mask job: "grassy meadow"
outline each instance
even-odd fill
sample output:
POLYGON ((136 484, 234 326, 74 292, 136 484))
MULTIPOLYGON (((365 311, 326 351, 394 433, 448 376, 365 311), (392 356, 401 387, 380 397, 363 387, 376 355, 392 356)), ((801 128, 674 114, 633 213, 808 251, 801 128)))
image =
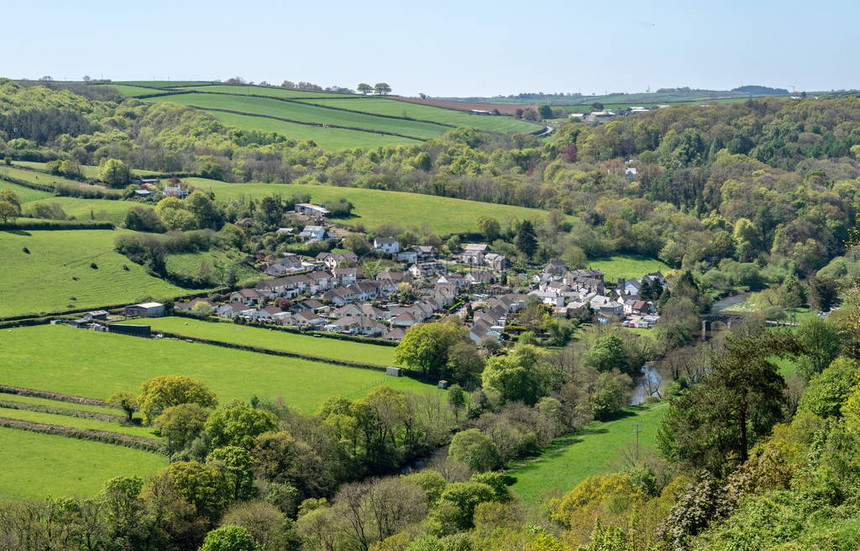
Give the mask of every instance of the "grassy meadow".
POLYGON ((235 95, 268 96, 270 97, 292 99, 301 98, 351 98, 355 96, 348 94, 341 94, 330 92, 302 90, 296 90, 258 86, 214 84, 207 86, 183 86, 180 90, 197 91, 235 95))
POLYGON ((52 193, 44 191, 33 189, 0 179, 0 188, 7 188, 12 190, 17 196, 21 204, 30 202, 54 197, 52 193))
POLYGON ((48 424, 79 429, 95 430, 155 439, 152 428, 148 427, 105 421, 94 419, 19 409, 5 408, 0 407, 0 417, 38 423, 48 424))
POLYGON ((115 476, 138 476, 144 478, 158 469, 167 465, 167 458, 157 454, 125 447, 52 435, 0 427, 0 464, 4 465, 0 472, 0 499, 44 498, 51 496, 92 496, 98 493, 105 481, 115 476))
POLYGON ((316 337, 222 322, 212 322, 176 317, 167 317, 148 320, 154 330, 162 331, 226 342, 303 354, 332 359, 360 362, 382 366, 394 365, 393 355, 394 347, 361 343, 350 341, 316 337))
POLYGON ((248 400, 255 395, 262 399, 273 399, 281 395, 289 406, 309 413, 330 395, 341 395, 359 399, 380 384, 417 392, 441 392, 430 386, 408 378, 394 378, 377 371, 253 353, 171 339, 153 340, 47 325, 21 328, 0 332, 0 370, 5 384, 103 399, 118 390, 136 391, 142 381, 161 375, 186 375, 203 381, 217 394, 220 404, 235 399, 248 400))
POLYGON ((85 199, 70 197, 53 197, 44 200, 33 201, 22 207, 23 213, 27 214, 36 205, 42 203, 59 205, 68 217, 80 220, 108 221, 119 224, 123 221, 128 210, 134 206, 142 206, 146 208, 152 208, 151 204, 140 203, 132 201, 97 199, 85 199))
POLYGON ((588 259, 588 267, 594 269, 600 269, 604 274, 606 282, 615 282, 619 278, 631 279, 635 278, 639 278, 649 273, 660 271, 665 275, 673 269, 668 265, 660 260, 640 255, 629 255, 617 254, 612 256, 588 259))
POLYGON ((250 183, 234 184, 199 178, 188 178, 187 181, 203 191, 213 191, 218 201, 233 198, 249 200, 276 194, 286 198, 298 193, 308 193, 311 197, 311 201, 320 203, 345 198, 354 204, 353 216, 347 219, 332 219, 336 223, 350 225, 362 223, 368 230, 389 222, 405 226, 421 226, 427 223, 436 233, 443 234, 477 231, 476 218, 482 215, 495 217, 503 224, 507 221, 546 216, 546 211, 530 208, 403 192, 375 190, 356 188, 311 185, 250 183))
POLYGON ((133 263, 125 257, 114 251, 114 241, 119 232, 107 230, 35 231, 0 231, 0 289, 0 317, 58 311, 138 301, 150 297, 167 297, 181 295, 187 291, 147 274, 143 267, 133 263))
POLYGON ((515 479, 514 490, 528 503, 539 503, 553 491, 565 493, 588 477, 614 470, 612 464, 618 457, 620 450, 635 445, 634 424, 640 424, 639 442, 641 453, 648 448, 653 448, 657 427, 666 410, 667 401, 651 406, 626 408, 627 416, 609 422, 594 422, 577 432, 557 439, 537 457, 510 465, 507 474, 515 479))

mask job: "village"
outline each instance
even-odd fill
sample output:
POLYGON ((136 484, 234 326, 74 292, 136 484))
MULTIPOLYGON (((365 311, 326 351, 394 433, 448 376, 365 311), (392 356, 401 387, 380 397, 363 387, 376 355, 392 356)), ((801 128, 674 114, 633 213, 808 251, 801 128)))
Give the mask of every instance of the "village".
MULTIPOLYGON (((603 324, 614 324, 644 329, 652 327, 658 319, 655 302, 648 299, 666 287, 666 280, 660 272, 645 274, 640 278, 607 282, 599 269, 571 269, 561 260, 550 261, 539 273, 527 274, 514 271, 508 257, 492 251, 486 243, 464 243, 459 254, 445 254, 432 245, 413 245, 403 249, 394 237, 378 237, 373 240, 373 250, 361 257, 350 251, 320 253, 313 257, 290 254, 264 256, 258 268, 267 276, 255 285, 218 296, 176 302, 175 312, 204 317, 213 316, 238 323, 285 326, 304 331, 334 333, 399 342, 410 326, 454 315, 460 316, 469 331, 468 336, 476 344, 486 344, 487 340, 506 340, 517 333, 509 330, 509 320, 529 304, 543 303, 557 316, 566 319, 576 310, 588 309, 588 318, 603 324), (389 259, 386 268, 376 273, 365 268, 371 259, 389 259)), ((334 233, 334 228, 327 227, 325 217, 328 212, 322 205, 302 203, 295 205, 296 213, 309 221, 298 234, 300 241, 309 242, 322 240, 334 233)), ((126 310, 127 317, 147 317, 164 315, 163 309, 134 305, 126 310)), ((281 228, 278 233, 292 233, 294 228, 281 228)))

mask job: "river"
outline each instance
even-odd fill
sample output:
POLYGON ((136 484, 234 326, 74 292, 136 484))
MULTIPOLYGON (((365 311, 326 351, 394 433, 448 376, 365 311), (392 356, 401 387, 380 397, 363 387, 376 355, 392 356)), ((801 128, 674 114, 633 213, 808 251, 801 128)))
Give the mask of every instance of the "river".
POLYGON ((743 302, 747 300, 749 295, 745 291, 737 294, 731 295, 714 302, 711 309, 711 313, 718 313, 732 306, 743 302))

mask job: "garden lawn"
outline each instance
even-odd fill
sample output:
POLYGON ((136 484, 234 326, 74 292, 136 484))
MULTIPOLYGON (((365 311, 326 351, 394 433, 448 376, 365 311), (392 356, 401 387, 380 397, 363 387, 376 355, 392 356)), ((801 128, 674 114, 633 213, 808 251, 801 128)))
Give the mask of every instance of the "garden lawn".
POLYGON ((203 191, 212 191, 218 200, 234 198, 242 200, 258 199, 275 193, 287 199, 295 194, 310 194, 312 202, 323 203, 343 198, 354 204, 353 216, 345 219, 330 219, 332 223, 348 225, 362 224, 369 230, 386 223, 397 223, 404 227, 421 227, 424 223, 441 235, 453 233, 478 232, 476 219, 483 215, 497 218, 503 225, 510 221, 545 217, 548 213, 544 210, 420 194, 401 192, 317 185, 245 183, 247 184, 234 184, 199 178, 189 178, 185 180, 203 191))
POLYGON ((604 274, 606 282, 615 282, 618 278, 633 279, 637 279, 649 273, 660 271, 665 275, 673 269, 670 266, 659 260, 644 256, 638 255, 623 255, 619 254, 606 257, 588 259, 588 267, 591 269, 600 269, 604 274))
MULTIPOLYGON (((104 399, 118 390, 136 392, 143 381, 162 375, 184 375, 201 380, 216 393, 221 404, 234 399, 249 400, 255 395, 265 400, 282 396, 288 406, 310 413, 329 396, 342 395, 353 399, 362 397, 375 387, 383 385, 418 392, 443 392, 407 377, 395 378, 378 371, 268 355, 170 339, 154 340, 47 325, 21 328, 0 332, 0 383, 10 385, 104 399)), ((323 347, 332 341, 317 338, 323 347)))
POLYGON ((20 231, 0 231, 0 317, 40 313, 136 302, 149 298, 170 297, 185 294, 185 290, 148 275, 143 267, 114 251, 114 240, 121 232, 105 230, 20 231), (97 268, 90 267, 94 262, 97 268))
POLYGON ((80 429, 95 430, 147 438, 157 439, 151 428, 147 427, 104 421, 93 419, 25 410, 5 408, 0 407, 0 417, 14 419, 36 423, 40 423, 80 429))
POLYGON ((640 451, 653 446, 657 427, 665 412, 668 403, 664 402, 651 406, 626 408, 632 415, 608 422, 594 422, 580 431, 557 439, 536 459, 530 459, 511 465, 507 474, 515 479, 514 489, 527 503, 537 503, 552 490, 567 492, 586 478, 613 470, 610 463, 617 459, 620 450, 635 444, 634 424, 641 424, 639 433, 640 451))
POLYGON ((362 343, 351 341, 297 334, 288 332, 221 322, 210 322, 178 317, 167 317, 148 320, 155 331, 163 331, 224 342, 253 346, 339 360, 344 360, 385 366, 394 365, 394 347, 362 343))
POLYGON ((44 498, 51 496, 93 496, 98 493, 106 480, 118 476, 137 476, 145 478, 158 469, 167 465, 167 458, 158 454, 97 442, 79 440, 57 435, 41 434, 20 430, 0 427, 0 488, 0 499, 44 498))

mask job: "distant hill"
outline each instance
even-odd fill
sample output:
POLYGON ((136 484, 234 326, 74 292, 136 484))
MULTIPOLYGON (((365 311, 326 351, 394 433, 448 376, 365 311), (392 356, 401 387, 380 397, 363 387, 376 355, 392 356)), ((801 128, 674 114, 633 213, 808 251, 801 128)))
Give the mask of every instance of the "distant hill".
POLYGON ((789 95, 789 91, 787 89, 773 88, 765 86, 751 85, 743 86, 732 89, 733 92, 738 92, 756 95, 767 95, 782 96, 789 95))

